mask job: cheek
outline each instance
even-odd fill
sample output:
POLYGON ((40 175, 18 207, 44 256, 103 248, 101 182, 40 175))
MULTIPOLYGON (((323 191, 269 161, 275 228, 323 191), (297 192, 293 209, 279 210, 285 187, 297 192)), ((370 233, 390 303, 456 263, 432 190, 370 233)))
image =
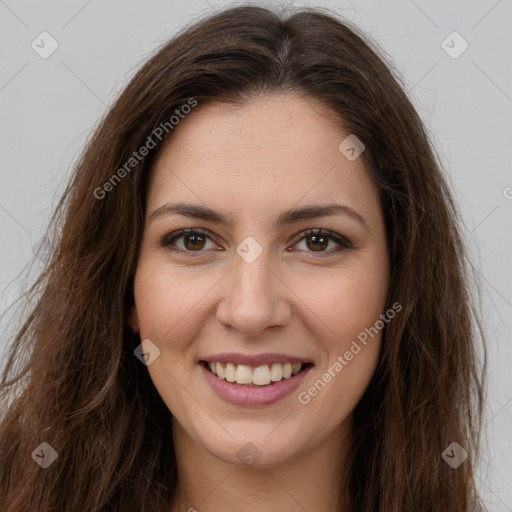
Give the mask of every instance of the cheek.
POLYGON ((319 279, 304 282, 300 292, 310 310, 309 317, 316 317, 315 324, 321 331, 317 338, 318 347, 323 354, 320 371, 306 383, 307 389, 311 391, 311 398, 318 394, 323 397, 316 402, 315 407, 338 410, 332 419, 333 425, 347 415, 357 404, 369 384, 378 363, 382 337, 382 329, 374 329, 385 309, 388 283, 386 260, 380 261, 373 259, 360 264, 348 265, 322 277, 318 275, 319 279))
POLYGON ((386 273, 369 271, 367 267, 348 267, 341 269, 337 269, 323 277, 319 274, 315 280, 306 279, 302 284, 297 284, 298 294, 314 315, 324 326, 324 342, 328 350, 343 350, 346 344, 357 337, 364 329, 374 324, 378 319, 380 314, 384 312, 387 289, 386 273))
POLYGON ((194 333, 201 329, 201 323, 197 316, 208 293, 219 278, 204 272, 198 276, 189 268, 174 268, 170 270, 166 265, 154 265, 148 264, 139 267, 135 278, 134 289, 141 337, 148 338, 165 348, 170 350, 181 347, 186 341, 191 339, 194 333))
POLYGON ((317 339, 320 350, 324 355, 318 372, 310 377, 306 377, 305 390, 298 398, 302 404, 310 404, 316 417, 325 416, 327 429, 336 427, 347 417, 361 399, 371 380, 378 363, 382 339, 382 329, 376 329, 375 326, 384 310, 387 289, 385 275, 381 283, 372 275, 362 271, 358 273, 353 268, 345 274, 341 272, 336 280, 331 280, 314 302, 311 297, 312 311, 325 327, 317 339))

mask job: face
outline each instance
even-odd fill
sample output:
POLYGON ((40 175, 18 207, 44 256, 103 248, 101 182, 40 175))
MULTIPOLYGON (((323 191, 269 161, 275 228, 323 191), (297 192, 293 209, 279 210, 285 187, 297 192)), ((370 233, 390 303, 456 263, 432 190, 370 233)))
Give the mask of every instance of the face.
POLYGON ((146 220, 134 285, 135 304, 129 325, 145 340, 143 346, 156 355, 147 366, 153 384, 173 415, 173 430, 209 454, 232 464, 243 464, 248 454, 263 468, 293 460, 333 438, 349 426, 352 412, 369 384, 379 358, 382 319, 389 282, 389 271, 385 228, 376 187, 365 172, 361 157, 354 159, 352 150, 344 153, 337 147, 350 134, 329 120, 316 100, 282 94, 255 98, 241 106, 218 104, 200 105, 176 127, 172 137, 160 151, 151 172, 147 198, 146 220))

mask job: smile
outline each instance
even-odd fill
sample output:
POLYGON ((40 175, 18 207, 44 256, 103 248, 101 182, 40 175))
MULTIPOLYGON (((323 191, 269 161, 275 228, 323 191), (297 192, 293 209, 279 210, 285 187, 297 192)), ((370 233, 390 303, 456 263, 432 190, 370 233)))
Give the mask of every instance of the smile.
POLYGON ((247 387, 258 387, 271 385, 296 375, 312 363, 280 363, 266 364, 254 367, 242 364, 214 362, 203 361, 203 364, 211 373, 219 378, 228 382, 247 387))
POLYGON ((233 405, 253 407, 270 405, 285 398, 298 388, 304 378, 314 366, 311 362, 301 361, 297 358, 277 356, 269 357, 263 355, 258 357, 248 357, 223 355, 222 357, 212 357, 212 359, 222 358, 223 361, 209 360, 200 360, 198 366, 205 379, 214 393, 224 401, 233 405), (241 362, 235 363, 236 358, 241 362))

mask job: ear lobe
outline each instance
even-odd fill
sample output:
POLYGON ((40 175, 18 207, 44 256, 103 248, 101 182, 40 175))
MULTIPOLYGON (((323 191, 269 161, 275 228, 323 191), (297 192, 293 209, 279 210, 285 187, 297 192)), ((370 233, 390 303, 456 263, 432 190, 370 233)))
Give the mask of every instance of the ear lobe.
POLYGON ((128 321, 128 324, 134 333, 137 334, 139 331, 139 324, 137 310, 135 304, 130 310, 128 321))

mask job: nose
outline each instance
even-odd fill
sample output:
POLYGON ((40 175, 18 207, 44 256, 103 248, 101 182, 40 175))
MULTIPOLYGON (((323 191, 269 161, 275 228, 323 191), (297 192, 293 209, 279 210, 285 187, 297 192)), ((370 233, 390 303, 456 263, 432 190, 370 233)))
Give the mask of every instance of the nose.
POLYGON ((257 337, 270 327, 283 326, 289 323, 291 318, 291 307, 290 300, 293 295, 271 264, 269 251, 264 251, 256 260, 249 263, 239 256, 235 255, 232 269, 223 281, 222 290, 222 298, 217 310, 217 319, 223 326, 237 331, 247 336, 257 337))

